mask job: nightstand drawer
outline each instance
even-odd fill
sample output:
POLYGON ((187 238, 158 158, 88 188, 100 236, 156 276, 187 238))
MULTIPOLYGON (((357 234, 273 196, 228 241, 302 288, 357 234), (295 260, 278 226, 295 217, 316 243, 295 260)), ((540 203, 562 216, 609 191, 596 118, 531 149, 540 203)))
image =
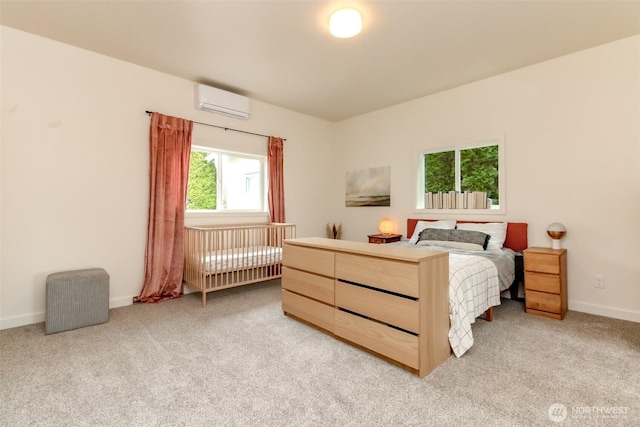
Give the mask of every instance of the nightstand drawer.
POLYGON ((527 290, 525 296, 527 309, 531 309, 554 313, 561 313, 562 303, 561 296, 556 294, 527 290))
POLYGON ((561 289, 560 276, 558 275, 549 274, 526 271, 525 274, 525 286, 526 290, 530 290, 546 292, 556 294, 561 294, 561 289))
POLYGON ((525 251, 525 258, 524 263, 525 267, 525 271, 531 271, 543 273, 558 274, 560 273, 560 258, 556 255, 549 254, 535 253, 525 251))

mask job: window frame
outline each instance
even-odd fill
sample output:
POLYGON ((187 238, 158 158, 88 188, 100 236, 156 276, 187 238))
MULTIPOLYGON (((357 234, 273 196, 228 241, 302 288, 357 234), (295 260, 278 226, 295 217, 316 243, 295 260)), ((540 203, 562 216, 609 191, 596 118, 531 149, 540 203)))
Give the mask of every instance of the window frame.
POLYGON ((241 216, 254 217, 257 215, 268 215, 267 197, 268 185, 267 162, 267 156, 262 154, 249 153, 210 147, 199 145, 192 145, 191 151, 199 151, 209 153, 216 153, 218 161, 216 161, 216 179, 217 183, 216 202, 217 207, 223 205, 221 188, 223 188, 223 168, 222 155, 228 155, 247 159, 258 160, 260 169, 258 173, 261 182, 259 194, 259 202, 260 208, 254 209, 185 209, 185 216, 191 218, 198 218, 215 216, 218 217, 226 216, 241 217, 241 216))
POLYGON ((414 203, 415 213, 453 213, 458 214, 462 213, 490 215, 502 214, 506 214, 506 173, 505 150, 504 138, 501 136, 496 136, 442 147, 440 147, 420 150, 417 154, 416 190, 414 203), (448 209, 429 209, 425 208, 424 194, 425 182, 425 176, 424 155, 449 151, 455 151, 455 164, 456 186, 459 185, 460 175, 460 150, 485 147, 493 145, 498 145, 498 177, 499 181, 498 186, 500 197, 500 203, 497 207, 493 207, 489 209, 466 209, 462 208, 448 209))

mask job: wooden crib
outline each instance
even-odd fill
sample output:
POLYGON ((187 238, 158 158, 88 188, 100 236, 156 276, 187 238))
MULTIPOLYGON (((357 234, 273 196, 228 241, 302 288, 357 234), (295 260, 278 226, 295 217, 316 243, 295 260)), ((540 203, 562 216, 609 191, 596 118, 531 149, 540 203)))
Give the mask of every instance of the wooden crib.
POLYGON ((186 226, 184 238, 185 259, 184 270, 184 281, 186 285, 202 292, 202 306, 206 307, 206 296, 208 292, 282 277, 282 246, 285 239, 295 238, 296 229, 295 224, 283 223, 262 223, 260 224, 244 224, 201 226, 186 226))

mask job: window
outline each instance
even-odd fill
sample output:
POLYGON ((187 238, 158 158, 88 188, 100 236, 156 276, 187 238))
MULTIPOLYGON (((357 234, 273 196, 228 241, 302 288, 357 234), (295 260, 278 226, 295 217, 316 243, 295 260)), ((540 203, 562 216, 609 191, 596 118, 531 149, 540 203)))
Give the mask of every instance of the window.
POLYGON ((490 210, 496 213, 504 213, 504 168, 502 142, 500 138, 491 140, 451 147, 445 149, 425 150, 419 153, 419 175, 416 208, 421 209, 473 209, 490 210))
POLYGON ((186 207, 187 211, 265 211, 265 172, 266 156, 230 152, 198 147, 193 147, 191 153, 186 207))

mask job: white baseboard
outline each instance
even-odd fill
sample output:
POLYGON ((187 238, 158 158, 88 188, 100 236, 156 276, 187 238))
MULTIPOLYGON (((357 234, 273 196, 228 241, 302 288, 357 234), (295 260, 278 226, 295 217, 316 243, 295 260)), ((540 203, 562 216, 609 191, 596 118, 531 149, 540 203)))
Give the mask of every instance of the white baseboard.
POLYGON ((133 304, 133 298, 136 296, 132 296, 128 297, 124 297, 120 298, 110 299, 109 304, 109 309, 116 308, 131 305, 133 304))
MULTIPOLYGON (((23 315, 0 319, 0 330, 8 329, 38 323, 45 322, 45 312, 39 312, 23 315)), ((125 297, 109 299, 109 309, 132 305, 134 296, 125 297)))
POLYGON ((569 301, 569 310, 587 313, 623 320, 631 321, 640 323, 640 312, 636 311, 621 309, 587 303, 576 301, 569 301))
MULTIPOLYGON (((569 301, 569 308, 570 310, 603 316, 617 319, 631 321, 640 323, 640 312, 620 309, 581 302, 569 301)), ((25 315, 0 319, 0 330, 8 329, 33 324, 40 323, 45 321, 45 312, 38 312, 25 315)), ((132 305, 134 296, 110 299, 109 304, 109 309, 132 305)), ((185 288, 185 294, 191 293, 195 291, 185 288)), ((509 297, 508 292, 503 294, 504 297, 509 297)))
POLYGON ((45 312, 40 312, 38 313, 32 313, 30 314, 5 318, 0 319, 0 330, 8 329, 33 324, 40 323, 45 321, 45 312))
MULTIPOLYGON (((569 300, 568 305, 569 310, 608 317, 623 320, 631 321, 640 323, 640 312, 615 308, 582 302, 569 300)), ((511 299, 510 292, 506 290, 501 293, 501 297, 511 299)), ((520 290, 519 297, 524 297, 524 293, 521 285, 520 290)))

